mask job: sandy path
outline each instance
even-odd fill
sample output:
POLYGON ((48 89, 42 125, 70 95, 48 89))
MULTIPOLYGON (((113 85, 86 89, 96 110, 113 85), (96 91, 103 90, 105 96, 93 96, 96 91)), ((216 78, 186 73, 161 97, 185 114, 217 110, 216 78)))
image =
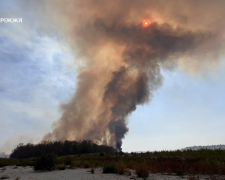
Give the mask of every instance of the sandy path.
MULTIPOLYGON (((133 170, 131 176, 112 174, 103 174, 101 168, 97 169, 96 169, 94 174, 90 174, 89 169, 74 169, 60 170, 41 172, 35 172, 32 167, 22 167, 8 166, 8 167, 0 169, 0 179, 3 177, 8 177, 8 180, 124 180, 133 179, 137 180, 133 170)), ((172 175, 153 174, 149 174, 148 180, 186 180, 190 179, 190 176, 180 177, 172 175)), ((205 176, 201 175, 199 176, 195 176, 194 180, 201 179, 208 180, 212 179, 208 176, 205 176)), ((220 177, 216 179, 225 179, 224 175, 220 177)))
POLYGON ((16 168, 11 166, 5 168, 7 169, 3 171, 0 171, 0 180, 2 178, 1 177, 8 176, 10 180, 15 180, 19 177, 19 180, 105 180, 103 179, 112 180, 126 180, 130 178, 127 176, 122 176, 115 174, 102 174, 101 170, 99 169, 93 174, 87 171, 91 170, 89 169, 74 169, 60 170, 41 172, 35 172, 32 167, 19 167, 15 169, 16 168))

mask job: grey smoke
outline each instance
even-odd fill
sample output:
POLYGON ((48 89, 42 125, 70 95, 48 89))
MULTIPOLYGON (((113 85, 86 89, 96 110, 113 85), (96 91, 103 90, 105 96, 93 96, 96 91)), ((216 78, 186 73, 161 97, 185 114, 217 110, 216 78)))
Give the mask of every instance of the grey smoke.
POLYGON ((68 103, 63 104, 61 108, 63 112, 62 116, 58 121, 54 123, 52 132, 45 135, 43 140, 73 140, 90 139, 96 142, 102 143, 114 146, 121 151, 122 141, 129 129, 127 125, 129 114, 136 110, 137 105, 143 104, 149 102, 153 96, 154 91, 161 86, 162 80, 160 69, 163 67, 175 68, 178 61, 185 59, 192 59, 188 63, 196 67, 197 71, 204 64, 219 62, 219 54, 224 46, 222 42, 225 26, 222 22, 218 13, 225 14, 221 7, 225 5, 224 1, 219 1, 215 2, 209 1, 162 1, 127 0, 117 1, 104 0, 94 1, 88 0, 80 1, 74 0, 69 3, 58 1, 43 3, 43 7, 50 7, 54 9, 54 12, 47 11, 52 16, 54 14, 53 23, 57 30, 61 32, 65 42, 70 46, 76 58, 77 62, 81 64, 78 70, 77 83, 75 94, 68 103), (147 27, 142 27, 142 19, 148 17, 151 21, 151 25, 147 27), (213 10, 209 7, 217 7, 217 13, 213 10), (206 22, 203 17, 210 14, 206 22), (209 22, 215 26, 208 26, 209 22), (193 63, 195 59, 199 63, 193 63), (54 21, 55 16, 58 21, 54 21), (59 18, 61 23, 58 22, 59 18))

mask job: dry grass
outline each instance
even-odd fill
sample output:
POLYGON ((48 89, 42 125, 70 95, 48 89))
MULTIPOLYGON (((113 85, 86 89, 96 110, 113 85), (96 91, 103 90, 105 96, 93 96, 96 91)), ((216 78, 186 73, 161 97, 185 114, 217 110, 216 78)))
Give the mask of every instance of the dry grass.
MULTIPOLYGON (((185 151, 166 151, 158 152, 136 153, 124 153, 126 154, 110 153, 101 154, 99 153, 82 155, 66 156, 62 156, 58 157, 55 165, 68 164, 71 169, 78 168, 91 168, 104 167, 103 171, 111 173, 115 173, 124 174, 126 169, 135 169, 137 172, 137 174, 142 174, 138 172, 147 171, 154 173, 165 173, 181 175, 188 174, 192 175, 197 174, 213 175, 218 174, 225 175, 225 150, 202 150, 194 151, 189 150, 185 151)), ((22 160, 12 159, 0 159, 0 166, 13 165, 28 165, 35 162, 35 159, 26 159, 22 160)))
POLYGON ((61 170, 65 170, 66 168, 67 167, 63 164, 61 165, 57 165, 56 169, 61 170))
POLYGON ((145 178, 149 176, 149 169, 147 164, 144 163, 140 163, 136 165, 135 169, 135 173, 136 173, 138 177, 145 178))
POLYGON ((121 175, 125 173, 126 167, 124 163, 122 162, 120 162, 116 164, 116 168, 118 173, 121 175))
POLYGON ((90 168, 90 163, 88 161, 84 161, 82 165, 84 168, 90 168))

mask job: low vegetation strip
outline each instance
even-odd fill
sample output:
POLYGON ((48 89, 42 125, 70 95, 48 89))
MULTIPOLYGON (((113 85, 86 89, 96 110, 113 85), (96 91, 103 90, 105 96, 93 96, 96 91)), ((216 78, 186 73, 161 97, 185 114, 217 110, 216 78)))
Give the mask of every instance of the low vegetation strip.
MULTIPOLYGON (((12 165, 23 166, 33 166, 35 170, 51 170, 58 169, 62 170, 70 168, 70 169, 79 168, 90 168, 94 173, 94 168, 101 167, 103 168, 103 173, 116 173, 121 174, 130 173, 126 170, 133 169, 139 177, 145 177, 149 173, 174 173, 178 175, 191 174, 218 174, 225 175, 225 150, 209 150, 205 149, 197 150, 188 150, 166 151, 155 152, 137 153, 131 153, 115 152, 115 150, 109 149, 114 152, 104 152, 108 149, 104 147, 104 151, 99 153, 91 153, 85 154, 79 153, 71 155, 61 156, 57 154, 49 153, 43 153, 42 155, 31 158, 22 159, 12 158, 9 159, 3 158, 0 159, 0 167, 12 165)), ((83 149, 82 153, 83 152, 94 152, 92 151, 83 149)), ((93 146, 85 146, 90 148, 93 146)), ((65 152, 61 153, 65 155, 65 152)))

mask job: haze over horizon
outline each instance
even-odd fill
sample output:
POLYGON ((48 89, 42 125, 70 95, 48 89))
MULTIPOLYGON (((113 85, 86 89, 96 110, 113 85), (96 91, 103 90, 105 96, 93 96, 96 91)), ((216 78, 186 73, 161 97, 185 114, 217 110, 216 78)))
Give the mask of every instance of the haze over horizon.
POLYGON ((225 7, 225 1, 183 1, 183 3, 160 1, 159 2, 139 0, 108 1, 100 1, 96 4, 88 0, 82 1, 74 0, 71 4, 58 1, 39 2, 19 1, 10 0, 1 2, 0 17, 23 17, 23 23, 0 23, 0 148, 0 152, 10 153, 19 143, 36 143, 42 140, 71 140, 90 139, 111 145, 126 152, 139 151, 174 150, 196 145, 211 145, 224 144, 225 110, 225 67, 224 50, 225 25, 223 18, 225 7), (150 26, 142 27, 143 19, 150 19, 150 26))

